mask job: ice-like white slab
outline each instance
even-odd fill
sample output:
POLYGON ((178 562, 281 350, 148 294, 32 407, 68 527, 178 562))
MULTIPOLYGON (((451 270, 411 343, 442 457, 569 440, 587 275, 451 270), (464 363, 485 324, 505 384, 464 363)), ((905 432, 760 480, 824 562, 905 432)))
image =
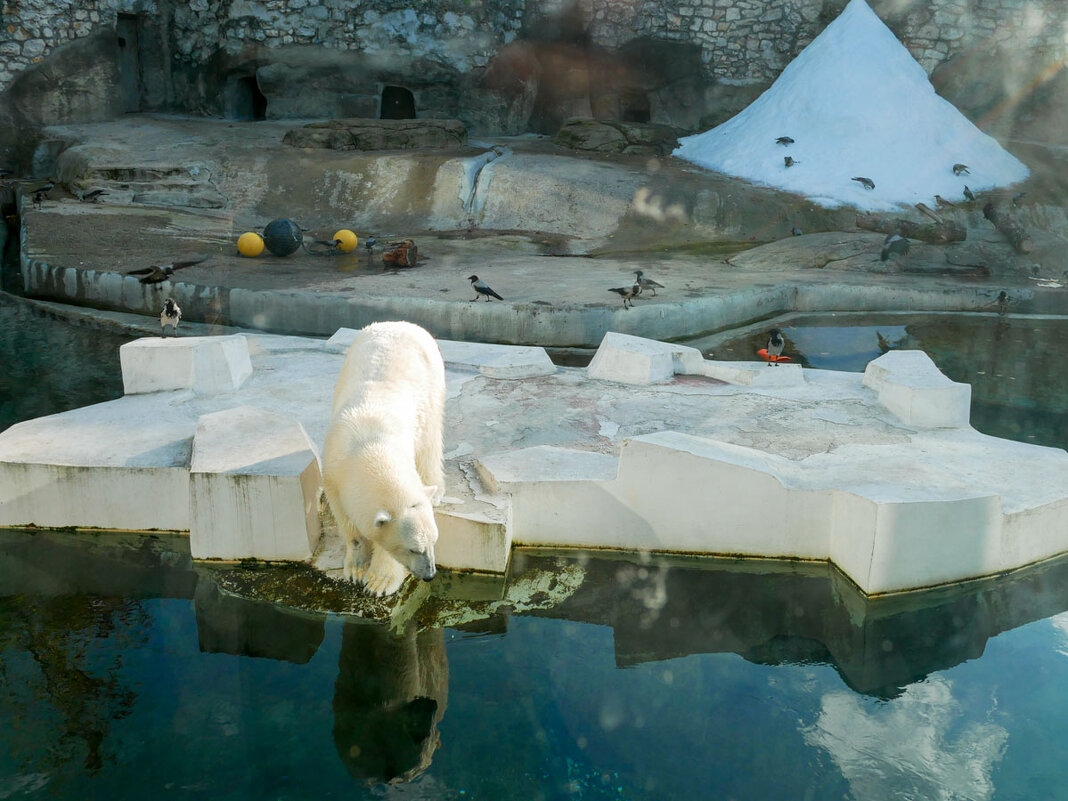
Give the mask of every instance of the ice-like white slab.
POLYGON ((696 373, 703 359, 699 350, 688 346, 665 343, 640 337, 608 331, 604 337, 597 351, 587 367, 587 375, 591 378, 640 385, 646 385, 669 380, 677 373, 696 373))
POLYGON ((198 421, 190 469, 190 547, 194 559, 219 559, 306 560, 311 557, 320 536, 318 505, 321 477, 317 453, 299 420, 245 405, 205 415, 198 421))
POLYGON ((435 562, 443 568, 494 573, 504 573, 508 566, 512 543, 510 528, 503 522, 484 515, 437 510, 435 517, 440 537, 435 547, 435 562))
POLYGON ((127 395, 189 388, 198 394, 213 394, 233 391, 242 385, 253 373, 246 338, 240 334, 231 336, 174 338, 150 337, 123 344, 120 348, 120 361, 123 379, 124 391, 127 395))
POLYGON ((968 426, 970 418, 971 385, 951 381, 941 372, 925 352, 918 350, 893 350, 868 363, 864 375, 863 384, 876 392, 882 404, 907 425, 925 428, 947 428, 968 426))

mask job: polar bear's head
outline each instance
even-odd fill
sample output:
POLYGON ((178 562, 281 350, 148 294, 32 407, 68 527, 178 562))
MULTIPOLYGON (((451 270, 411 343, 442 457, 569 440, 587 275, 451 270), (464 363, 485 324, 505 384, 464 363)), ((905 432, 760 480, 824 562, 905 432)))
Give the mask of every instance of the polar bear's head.
POLYGON ((409 497, 406 502, 393 509, 379 509, 374 518, 375 542, 386 548, 395 559, 407 568, 410 574, 429 582, 436 574, 434 548, 438 535, 431 499, 436 492, 436 486, 423 487, 424 493, 409 497))

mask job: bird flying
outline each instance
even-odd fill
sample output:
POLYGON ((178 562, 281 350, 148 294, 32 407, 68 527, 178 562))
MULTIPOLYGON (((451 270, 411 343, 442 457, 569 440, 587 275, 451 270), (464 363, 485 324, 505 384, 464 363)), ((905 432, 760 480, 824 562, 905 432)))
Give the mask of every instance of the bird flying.
POLYGON ((794 139, 788 136, 781 136, 776 139, 776 143, 781 144, 779 145, 787 146, 794 143, 795 141, 794 139))
POLYGON ((869 178, 859 176, 851 178, 851 180, 860 183, 865 189, 870 190, 874 190, 875 186, 874 181, 869 178))
POLYGON ((476 296, 472 302, 479 300, 483 296, 488 300, 495 298, 503 301, 503 298, 475 275, 472 275, 467 278, 471 283, 473 288, 476 292, 476 296))
POLYGON ((629 287, 621 287, 611 288, 607 291, 613 292, 621 296, 623 300, 623 307, 628 309, 628 302, 633 306, 633 298, 641 294, 642 287, 637 283, 629 287))
POLYGON ((161 336, 165 336, 167 327, 170 326, 173 332, 173 336, 177 338, 177 327, 182 315, 182 311, 176 302, 171 298, 166 298, 163 309, 160 314, 161 336))
POLYGON ((786 156, 784 159, 784 165, 788 168, 797 164, 800 164, 800 162, 795 160, 790 156, 786 156))
POLYGON ((642 270, 634 271, 636 276, 636 284, 643 290, 647 289, 651 290, 654 297, 656 296, 656 288, 663 288, 665 286, 651 279, 645 278, 642 270))
POLYGON ((206 260, 206 256, 200 259, 185 261, 179 261, 168 264, 158 265, 127 271, 126 275, 139 276, 140 284, 150 284, 161 283, 169 278, 178 270, 201 263, 206 260))
POLYGON ((963 174, 970 174, 969 168, 965 164, 959 163, 955 163, 952 167, 953 175, 959 176, 963 174))
POLYGON ((891 233, 885 239, 880 256, 880 260, 884 262, 888 260, 891 254, 899 254, 903 255, 908 253, 910 249, 910 244, 909 240, 896 233, 891 233))

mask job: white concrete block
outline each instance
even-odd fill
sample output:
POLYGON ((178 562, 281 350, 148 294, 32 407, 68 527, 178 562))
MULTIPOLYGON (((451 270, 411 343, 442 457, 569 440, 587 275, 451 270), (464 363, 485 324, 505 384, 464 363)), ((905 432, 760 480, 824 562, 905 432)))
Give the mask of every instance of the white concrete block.
POLYGON ((131 394, 190 389, 202 395, 230 392, 239 388, 253 373, 246 339, 242 334, 216 337, 142 338, 120 346, 120 360, 125 394, 131 394))
POLYGON ((620 333, 607 332, 587 369, 587 375, 592 378, 630 384, 643 385, 670 380, 676 372, 692 372, 703 359, 697 349, 688 346, 671 344, 620 333))
POLYGON ((488 455, 477 460, 475 465, 481 480, 489 491, 495 493, 511 490, 515 485, 542 482, 560 482, 597 480, 606 481, 616 478, 618 460, 614 455, 550 446, 536 446, 514 451, 488 455))
POLYGON ((805 379, 801 365, 794 363, 780 363, 773 365, 766 362, 733 362, 705 360, 698 368, 698 374, 735 384, 763 388, 793 386, 805 383, 805 379))
POLYGON ((492 573, 504 573, 507 569, 511 551, 512 539, 510 531, 504 522, 492 519, 484 515, 453 512, 437 509, 435 515, 439 536, 435 549, 435 559, 438 566, 456 570, 469 570, 492 573))
POLYGON ((339 353, 346 353, 354 340, 358 329, 344 328, 339 328, 326 342, 324 346, 326 350, 339 353))
POLYGON ((446 365, 456 365, 474 368, 487 377, 499 379, 520 379, 552 374, 557 370, 543 347, 538 347, 502 345, 444 340, 437 341, 446 365))
POLYGON ((295 419, 244 405, 200 417, 193 445, 190 488, 190 546, 194 559, 219 559, 310 560, 319 538, 318 502, 321 480, 318 456, 302 425, 295 419))
POLYGON ((971 386, 953 381, 944 376, 925 352, 917 350, 893 350, 870 362, 866 367, 863 384, 876 392, 882 405, 906 424, 920 428, 949 428, 969 426, 971 386))

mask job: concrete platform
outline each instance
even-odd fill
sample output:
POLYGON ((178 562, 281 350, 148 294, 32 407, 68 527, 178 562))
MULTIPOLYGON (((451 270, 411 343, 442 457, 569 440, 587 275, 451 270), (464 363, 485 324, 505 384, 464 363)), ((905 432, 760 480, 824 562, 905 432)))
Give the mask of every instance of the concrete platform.
MULTIPOLYGON (((615 380, 634 369, 623 363, 594 380, 581 368, 556 368, 552 373, 523 379, 493 378, 481 372, 477 346, 470 345, 461 365, 447 368, 446 499, 438 511, 442 565, 501 573, 513 543, 829 560, 868 594, 888 593, 990 575, 1068 552, 1068 453, 989 437, 961 423, 948 428, 906 424, 858 374, 736 366, 739 384, 708 376, 730 374, 713 362, 688 360, 685 372, 645 387, 615 380), (789 380, 758 386, 754 375, 791 375, 789 380)), ((264 335, 246 336, 253 375, 235 390, 205 395, 182 389, 143 394, 20 424, 0 434, 0 524, 191 530, 199 495, 192 445, 204 421, 235 413, 280 420, 271 432, 300 424, 315 449, 321 448, 342 351, 320 340, 264 335)), ((327 517, 312 564, 332 575, 339 575, 343 548, 327 517)), ((301 493, 272 497, 276 515, 307 521, 307 488, 301 493)), ((889 360, 880 365, 882 383, 908 383, 911 372, 889 360)), ((920 393, 911 408, 921 422, 941 396, 920 393)), ((486 363, 500 364, 500 346, 485 348, 486 363)), ((263 550, 248 556, 279 558, 263 550)), ((656 352, 656 342, 636 349, 656 352)))

